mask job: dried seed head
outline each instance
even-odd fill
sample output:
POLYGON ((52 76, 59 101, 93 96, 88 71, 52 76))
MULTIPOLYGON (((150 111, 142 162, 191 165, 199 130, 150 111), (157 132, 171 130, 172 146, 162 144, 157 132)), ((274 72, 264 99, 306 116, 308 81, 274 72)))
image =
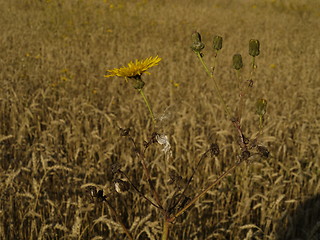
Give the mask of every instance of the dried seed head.
POLYGON ((250 140, 251 139, 249 139, 243 134, 242 133, 242 138, 243 142, 245 145, 249 144, 250 140))
POLYGON ((212 143, 210 146, 210 152, 212 157, 214 156, 218 156, 220 154, 220 150, 218 144, 216 143, 212 143))
POLYGON ((91 187, 88 187, 88 191, 92 199, 94 200, 95 197, 97 200, 104 201, 106 200, 106 196, 104 195, 103 194, 103 190, 101 190, 97 191, 96 187, 93 186, 89 186, 91 187))
POLYGON ((163 134, 159 135, 161 134, 156 134, 155 137, 156 141, 161 145, 163 146, 163 149, 162 150, 165 154, 166 155, 171 157, 172 156, 172 152, 170 143, 168 139, 168 136, 163 134))
POLYGON ((106 200, 106 196, 104 195, 103 194, 103 190, 99 190, 97 193, 96 198, 101 201, 101 202, 106 200))
POLYGON ((249 54, 254 57, 258 56, 260 53, 260 45, 259 40, 253 39, 252 38, 249 42, 249 54))
POLYGON ((241 54, 235 54, 233 57, 233 68, 237 70, 239 70, 243 67, 243 63, 241 54))
POLYGON ((256 104, 256 113, 260 116, 264 116, 266 112, 267 102, 265 99, 258 99, 257 103, 256 104))
POLYGON ((242 150, 241 157, 240 155, 241 160, 247 160, 251 155, 251 154, 248 150, 244 150, 243 152, 242 150))
POLYGON ((120 136, 128 136, 130 132, 130 128, 124 128, 126 129, 120 128, 120 136))
POLYGON ((213 48, 218 51, 221 49, 222 49, 222 44, 223 40, 221 36, 215 36, 213 39, 213 48))
POLYGON ((97 191, 96 187, 92 186, 89 186, 87 189, 88 192, 92 198, 96 197, 97 193, 97 191))
POLYGON ((114 182, 114 185, 116 192, 120 193, 124 193, 128 191, 130 186, 130 184, 126 181, 124 181, 120 179, 116 179, 114 182))
POLYGON ((121 167, 119 163, 115 163, 111 165, 111 169, 113 175, 114 174, 120 171, 121 167))
POLYGON ((268 158, 270 153, 269 152, 267 148, 263 146, 259 145, 258 144, 257 149, 258 151, 263 158, 268 158))

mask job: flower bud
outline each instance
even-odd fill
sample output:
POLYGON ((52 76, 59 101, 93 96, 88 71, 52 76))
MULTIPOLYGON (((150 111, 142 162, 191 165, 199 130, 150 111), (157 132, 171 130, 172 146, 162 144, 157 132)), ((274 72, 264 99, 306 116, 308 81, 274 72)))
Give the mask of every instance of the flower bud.
POLYGON ((258 56, 260 53, 260 45, 259 40, 251 39, 249 42, 249 54, 254 57, 258 56))
POLYGON ((200 53, 203 48, 204 50, 205 45, 201 42, 194 42, 191 47, 191 49, 195 52, 199 52, 200 53))
POLYGON ((134 80, 133 87, 138 90, 144 89, 143 88, 145 84, 142 80, 141 77, 136 77, 138 78, 134 78, 134 80))
POLYGON ((222 48, 222 44, 223 40, 221 36, 215 36, 213 39, 213 48, 218 51, 222 48))
POLYGON ((243 66, 242 58, 241 54, 235 54, 233 57, 233 68, 237 70, 240 70, 243 66))
POLYGON ((192 37, 193 43, 197 42, 201 42, 201 37, 200 33, 199 33, 195 31, 192 35, 192 37))
POLYGON ((264 116, 266 112, 267 102, 265 99, 259 99, 256 104, 256 113, 260 116, 264 116))
POLYGON ((191 48, 194 52, 198 53, 202 52, 201 51, 205 46, 201 41, 201 36, 198 32, 194 32, 192 35, 193 44, 192 44, 191 48))

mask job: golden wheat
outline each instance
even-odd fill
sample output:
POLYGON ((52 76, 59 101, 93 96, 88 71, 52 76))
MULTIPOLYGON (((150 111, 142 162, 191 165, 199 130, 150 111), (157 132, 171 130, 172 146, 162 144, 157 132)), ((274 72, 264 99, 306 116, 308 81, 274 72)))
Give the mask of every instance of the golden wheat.
MULTIPOLYGON (((0 68, 0 239, 126 239, 114 213, 102 203, 93 203, 84 187, 91 186, 103 189, 123 223, 137 239, 159 239, 161 234, 161 222, 146 200, 130 192, 124 197, 113 193, 111 165, 118 162, 134 183, 142 188, 146 183, 140 163, 136 157, 129 142, 119 136, 119 128, 131 127, 132 135, 141 148, 151 133, 152 125, 143 102, 132 88, 120 79, 104 79, 107 70, 129 61, 159 55, 163 60, 144 80, 146 93, 151 100, 156 118, 164 117, 160 130, 169 134, 173 153, 173 161, 167 162, 160 148, 147 151, 145 158, 151 173, 160 172, 163 177, 154 179, 157 190, 164 196, 170 187, 167 182, 170 168, 185 176, 190 176, 200 156, 214 140, 222 147, 219 157, 207 158, 202 162, 187 194, 191 197, 234 163, 238 148, 236 134, 226 116, 213 87, 190 48, 190 34, 196 30, 202 33, 204 41, 210 42, 214 34, 224 37, 224 45, 217 57, 215 68, 216 79, 229 106, 233 106, 238 102, 237 77, 232 68, 232 58, 235 53, 241 53, 244 65, 242 76, 249 76, 248 39, 260 39, 261 51, 255 73, 256 82, 244 106, 242 122, 244 132, 249 138, 259 133, 259 120, 253 108, 258 98, 268 99, 268 107, 261 141, 269 148, 271 158, 240 166, 177 220, 170 234, 170 239, 285 239, 313 237, 319 226, 319 210, 317 196, 320 192, 319 169, 320 137, 319 92, 319 35, 317 31, 320 14, 318 1, 222 1, 128 1, 80 0, 36 1, 0 0, 2 15, 0 19, 0 68)), ((206 52, 205 57, 213 63, 214 56, 206 52)))

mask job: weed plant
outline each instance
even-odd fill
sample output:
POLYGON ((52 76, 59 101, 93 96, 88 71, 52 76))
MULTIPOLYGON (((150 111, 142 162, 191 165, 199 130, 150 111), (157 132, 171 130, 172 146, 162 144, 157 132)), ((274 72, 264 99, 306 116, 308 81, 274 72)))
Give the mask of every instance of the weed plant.
MULTIPOLYGON (((175 170, 178 168, 167 160, 174 160, 168 136, 164 134, 154 131, 148 140, 143 142, 144 149, 140 150, 138 145, 134 139, 130 134, 130 128, 124 129, 120 128, 120 136, 126 136, 133 145, 133 149, 144 171, 145 178, 148 184, 151 198, 141 191, 142 187, 140 182, 137 186, 131 181, 129 173, 126 173, 121 170, 121 161, 115 162, 112 166, 114 188, 117 193, 123 193, 129 190, 130 184, 133 190, 158 211, 157 216, 163 216, 162 240, 169 240, 169 233, 178 217, 185 213, 190 207, 242 163, 245 162, 249 163, 254 155, 257 155, 260 161, 268 159, 269 155, 268 149, 258 143, 258 138, 262 132, 267 105, 267 100, 260 98, 256 104, 256 112, 259 117, 259 132, 254 139, 250 139, 244 135, 241 125, 242 109, 244 108, 243 103, 254 83, 254 74, 257 67, 256 62, 256 58, 260 53, 260 42, 253 39, 249 41, 249 54, 252 58, 250 78, 243 83, 241 72, 243 65, 241 54, 235 54, 233 58, 233 67, 236 71, 237 78, 239 89, 239 105, 236 114, 231 113, 230 109, 226 102, 223 98, 217 81, 214 74, 216 61, 214 61, 210 71, 203 58, 204 55, 202 51, 206 45, 201 41, 201 36, 197 31, 192 34, 193 42, 191 48, 197 56, 205 71, 212 80, 214 89, 222 105, 227 117, 235 128, 238 135, 238 144, 240 148, 240 152, 231 166, 217 175, 215 180, 202 190, 193 194, 188 191, 194 176, 197 171, 202 171, 198 168, 204 160, 211 154, 211 158, 218 157, 220 153, 220 148, 216 139, 210 146, 199 158, 192 170, 190 177, 183 177, 175 170), (165 158, 162 164, 170 170, 167 176, 157 173, 151 173, 145 157, 147 151, 154 142, 162 145, 165 158), (165 179, 169 179, 167 184, 162 180, 167 189, 156 188, 154 179, 165 179), (174 185, 174 189, 170 188, 168 185, 174 185), (125 177, 123 180, 118 177, 125 177), (192 199, 188 196, 192 194, 192 199)), ((146 106, 150 113, 153 129, 157 129, 157 121, 161 121, 161 119, 156 119, 154 115, 150 104, 143 90, 145 83, 142 79, 143 73, 151 74, 147 70, 152 67, 157 65, 162 60, 158 56, 148 58, 142 61, 137 60, 129 63, 127 67, 116 68, 108 71, 107 78, 115 76, 124 78, 126 82, 130 83, 141 95, 146 106)), ((129 230, 120 219, 119 215, 109 202, 109 196, 103 194, 103 190, 98 190, 94 187, 90 186, 88 189, 92 197, 105 201, 113 213, 129 239, 134 239, 129 230)), ((214 60, 216 60, 218 53, 222 48, 223 38, 216 35, 213 39, 213 44, 214 60)))
POLYGON ((2 1, 0 6, 3 10, 0 19, 1 38, 0 44, 0 239, 161 239, 317 239, 319 226, 319 126, 318 41, 319 2, 315 1, 163 1, 159 2, 143 1, 65 0, 49 1, 2 1), (104 78, 104 71, 139 58, 141 64, 154 63, 152 68, 143 70, 141 79, 146 85, 133 87, 134 79, 104 78), (254 61, 248 51, 249 39, 259 39, 261 51, 254 61), (190 32, 198 28, 202 39, 195 33, 190 41, 190 32), (223 36, 222 49, 219 36, 213 38, 213 32, 223 36), (195 49, 195 45, 207 44, 204 49, 195 49))

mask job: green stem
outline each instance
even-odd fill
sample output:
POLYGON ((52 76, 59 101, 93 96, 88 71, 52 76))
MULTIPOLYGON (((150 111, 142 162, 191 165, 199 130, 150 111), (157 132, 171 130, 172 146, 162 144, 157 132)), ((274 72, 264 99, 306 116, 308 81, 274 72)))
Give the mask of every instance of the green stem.
POLYGON ((149 103, 142 89, 138 89, 138 90, 142 97, 150 113, 152 120, 154 123, 156 122, 153 112, 149 103))
POLYGON ((252 63, 253 73, 256 67, 255 62, 255 57, 253 55, 252 59, 252 63))
POLYGON ((231 115, 228 107, 221 94, 221 91, 220 91, 217 83, 212 73, 211 73, 206 65, 203 60, 200 53, 198 52, 197 51, 197 55, 204 68, 206 72, 209 76, 209 77, 213 79, 215 91, 218 93, 218 96, 223 105, 223 107, 228 117, 228 119, 231 115))
POLYGON ((169 232, 169 228, 170 222, 167 221, 166 217, 164 217, 164 220, 163 231, 161 240, 168 240, 169 232))
POLYGON ((236 74, 239 88, 240 94, 238 110, 238 120, 240 124, 241 121, 243 105, 244 93, 242 86, 242 79, 240 74, 240 70, 236 70, 236 74))

